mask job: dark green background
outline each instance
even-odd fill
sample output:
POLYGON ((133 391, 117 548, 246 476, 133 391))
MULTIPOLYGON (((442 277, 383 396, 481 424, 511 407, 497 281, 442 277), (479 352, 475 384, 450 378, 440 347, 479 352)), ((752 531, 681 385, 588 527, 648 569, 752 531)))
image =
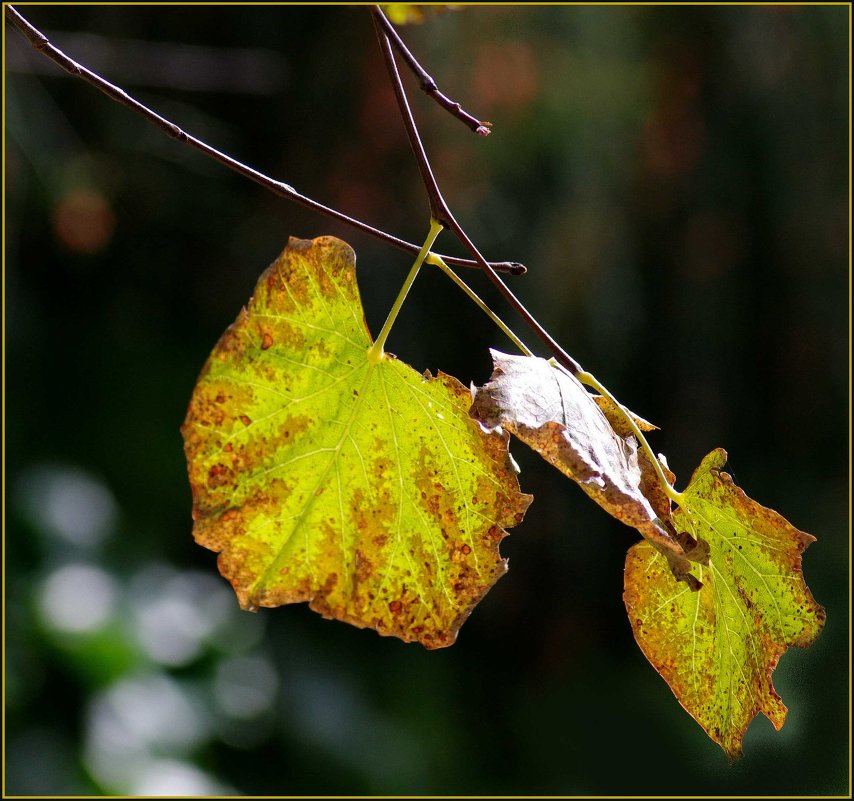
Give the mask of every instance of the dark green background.
MULTIPOLYGON (((368 321, 376 331, 408 267, 409 257, 264 191, 176 142, 37 55, 6 25, 6 613, 7 793, 815 794, 848 792, 849 639, 848 8, 834 7, 478 7, 443 15, 403 33, 445 91, 495 127, 490 138, 477 138, 411 87, 415 112, 447 200, 484 254, 526 262, 531 272, 511 283, 545 326, 629 407, 662 427, 651 439, 684 484, 703 454, 725 446, 734 478, 748 493, 820 539, 805 555, 804 576, 829 615, 825 631, 813 648, 784 655, 774 680, 791 713, 781 734, 760 718, 745 737, 745 758, 734 767, 681 708, 634 644, 621 596, 624 553, 637 534, 606 515, 569 482, 516 444, 523 488, 537 497, 525 520, 501 546, 512 567, 463 627, 456 646, 435 653, 322 619, 301 606, 245 615, 216 571, 214 556, 191 542, 190 501, 179 430, 195 378, 208 353, 289 236, 339 235, 357 250, 368 321), (94 596, 96 624, 74 633, 76 615, 94 596)), ((55 42, 197 136, 313 197, 415 242, 426 234, 427 209, 365 9, 350 7, 43 7, 21 7, 55 42), (234 47, 252 51, 239 67, 234 47)), ((421 275, 388 346, 411 364, 482 383, 491 372, 487 347, 512 348, 441 274, 421 275)), ((471 280, 497 308, 505 309, 484 279, 471 280)), ((447 234, 439 249, 460 252, 447 234)))

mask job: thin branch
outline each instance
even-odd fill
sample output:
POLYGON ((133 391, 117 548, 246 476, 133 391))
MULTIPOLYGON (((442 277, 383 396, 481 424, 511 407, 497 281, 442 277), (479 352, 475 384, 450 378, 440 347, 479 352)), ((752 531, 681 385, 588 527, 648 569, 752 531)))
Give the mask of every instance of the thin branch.
MULTIPOLYGON (((52 44, 40 31, 33 26, 12 6, 5 5, 5 17, 20 31, 36 50, 49 58, 70 74, 87 82, 120 104, 129 108, 142 116, 172 138, 189 145, 235 172, 257 183, 277 195, 292 200, 368 234, 404 251, 414 254, 419 253, 419 246, 405 241, 320 203, 300 193, 289 185, 274 179, 240 162, 187 133, 171 121, 159 115, 129 95, 122 89, 110 83, 74 60, 52 44)), ((494 264, 494 269, 519 276, 527 271, 524 265, 517 262, 499 262, 494 264)), ((449 263, 464 267, 476 268, 480 266, 476 261, 451 257, 443 257, 449 263)))
POLYGON ((482 136, 486 136, 491 132, 490 127, 492 123, 479 120, 464 110, 459 102, 453 101, 440 91, 436 82, 423 68, 405 44, 395 28, 385 15, 380 6, 375 6, 372 12, 390 40, 392 45, 402 57, 411 71, 419 80, 420 88, 438 104, 452 115, 461 121, 474 132, 482 136))
POLYGON ((407 134, 429 197, 432 217, 454 233, 503 296, 554 356, 556 360, 575 376, 582 372, 580 365, 564 350, 538 322, 485 259, 456 220, 444 200, 438 187, 418 132, 396 64, 389 40, 374 16, 378 36, 389 75, 393 85, 400 112, 407 130, 407 134))
POLYGON ((411 148, 415 156, 422 180, 428 195, 431 217, 447 228, 451 215, 447 205, 442 196, 422 143, 407 99, 394 56, 389 38, 386 34, 381 23, 381 18, 376 8, 371 8, 378 39, 387 70, 390 76, 401 116, 402 116, 411 148))

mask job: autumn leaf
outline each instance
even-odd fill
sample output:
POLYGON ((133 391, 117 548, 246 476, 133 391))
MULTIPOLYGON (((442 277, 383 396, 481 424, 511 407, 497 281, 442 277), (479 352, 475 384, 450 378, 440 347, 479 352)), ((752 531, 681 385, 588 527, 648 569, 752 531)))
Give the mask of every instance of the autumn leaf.
POLYGON ((433 648, 450 645, 473 607, 507 569, 498 549, 505 528, 520 522, 531 498, 520 493, 507 448, 507 436, 484 432, 468 415, 470 392, 450 375, 422 376, 390 354, 369 360, 370 335, 365 323, 355 275, 355 253, 341 240, 324 237, 311 241, 292 239, 277 261, 260 278, 252 300, 218 342, 197 381, 183 429, 193 495, 194 535, 199 544, 219 553, 219 566, 245 609, 304 601, 323 615, 433 648))
POLYGON ((680 703, 733 760, 741 756, 743 736, 754 717, 762 711, 779 731, 788 711, 772 685, 772 673, 781 655, 792 646, 806 647, 814 641, 822 629, 826 612, 813 598, 801 574, 802 552, 815 538, 795 528, 781 516, 750 499, 722 470, 727 454, 719 448, 704 458, 683 494, 683 505, 672 512, 675 525, 708 546, 708 565, 692 565, 702 586, 696 593, 674 579, 661 554, 643 541, 628 551, 624 580, 624 599, 636 640, 646 656, 670 686, 680 703))
MULTIPOLYGON (((657 475, 645 450, 637 448, 637 456, 640 473, 639 489, 655 512, 660 521, 670 521, 671 503, 663 489, 657 475)), ((618 409, 615 403, 601 395, 591 395, 616 434, 625 440, 634 439, 633 433, 626 420, 625 414, 629 414, 642 433, 657 430, 656 426, 642 418, 626 410, 618 409)), ((666 464, 661 464, 664 471, 672 487, 676 477, 669 470, 666 464)))
MULTIPOLYGON (((657 515, 657 521, 667 529, 669 539, 663 542, 647 537, 665 557, 672 574, 677 580, 685 582, 691 590, 699 589, 700 583, 692 572, 692 562, 707 563, 707 549, 705 543, 698 543, 686 531, 677 531, 672 519, 672 504, 646 449, 639 448, 637 454, 640 477, 638 488, 657 515), (679 550, 670 546, 673 541, 679 544, 679 550)), ((592 395, 594 400, 616 433, 625 440, 635 437, 625 415, 630 416, 641 432, 655 431, 657 427, 624 408, 617 408, 615 401, 600 395, 592 395)), ((670 486, 675 484, 675 476, 669 469, 663 456, 659 454, 658 460, 661 471, 670 486)))
POLYGON ((423 5, 400 3, 388 3, 380 6, 390 21, 397 25, 419 24, 425 21, 428 17, 450 10, 456 10, 459 6, 437 4, 423 5))
MULTIPOLYGON (((579 484, 590 497, 616 518, 639 530, 643 536, 665 550, 682 571, 690 569, 682 547, 668 528, 670 501, 659 497, 656 483, 652 496, 655 507, 644 493, 645 486, 656 482, 641 469, 635 439, 616 429, 609 417, 613 411, 606 400, 590 394, 576 378, 538 357, 507 355, 492 349, 494 371, 488 383, 475 389, 471 415, 489 430, 506 429, 531 447, 547 461, 579 484)), ((645 430, 654 427, 637 417, 645 430)))

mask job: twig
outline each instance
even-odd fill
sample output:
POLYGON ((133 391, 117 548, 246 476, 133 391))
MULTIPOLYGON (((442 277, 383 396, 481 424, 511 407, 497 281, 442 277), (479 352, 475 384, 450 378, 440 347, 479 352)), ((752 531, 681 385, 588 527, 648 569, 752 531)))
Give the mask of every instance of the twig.
POLYGON ((482 136, 489 135, 492 123, 479 120, 464 110, 459 102, 453 101, 440 91, 436 82, 423 68, 405 44, 395 28, 385 15, 380 7, 376 6, 371 10, 375 18, 379 23, 390 40, 392 45, 402 57, 409 68, 418 79, 422 90, 438 104, 452 115, 461 121, 474 132, 482 136))
POLYGON ((581 373, 582 368, 551 336, 536 320, 485 259, 453 216, 441 194, 419 135, 396 64, 389 39, 374 14, 378 38, 412 150, 415 156, 429 198, 432 217, 454 233, 457 238, 471 254, 499 291, 554 356, 556 360, 574 375, 581 373))
MULTIPOLYGON (((290 199, 412 254, 417 254, 421 248, 417 245, 407 242, 305 196, 289 185, 274 179, 240 162, 187 133, 171 121, 159 115, 121 89, 72 59, 62 51, 49 42, 46 36, 32 25, 12 6, 6 5, 4 9, 5 17, 22 33, 35 49, 53 61, 70 74, 89 83, 115 101, 135 111, 172 138, 192 146, 210 158, 257 183, 277 195, 290 199)), ((498 262, 493 265, 496 270, 516 275, 525 274, 526 268, 518 262, 498 262)), ((477 261, 452 257, 442 257, 449 263, 464 267, 475 268, 481 267, 477 261)))
POLYGON ((451 214, 442 196, 422 143, 407 99, 394 56, 389 38, 385 33, 375 9, 372 9, 376 32, 387 70, 390 76, 401 116, 402 116, 411 148, 415 156, 422 180, 428 195, 431 217, 445 227, 448 227, 451 214))

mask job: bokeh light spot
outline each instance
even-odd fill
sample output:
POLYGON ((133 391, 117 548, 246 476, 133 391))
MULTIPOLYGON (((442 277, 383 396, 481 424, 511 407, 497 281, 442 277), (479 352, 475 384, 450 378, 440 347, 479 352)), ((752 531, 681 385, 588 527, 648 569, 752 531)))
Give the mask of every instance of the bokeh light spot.
POLYGON ((17 499, 24 514, 42 531, 79 547, 92 547, 103 541, 115 525, 118 514, 117 504, 111 492, 103 483, 80 468, 48 465, 41 465, 24 473, 16 487, 17 499))
POLYGON ((114 610, 117 593, 115 584, 109 574, 95 566, 83 564, 70 564, 62 567, 50 574, 43 583, 39 601, 40 610, 46 624, 57 630, 70 633, 86 633, 99 629, 108 622, 114 610))
POLYGON ((86 255, 97 253, 109 244, 115 227, 115 214, 109 201, 104 195, 96 191, 87 189, 74 189, 65 194, 53 208, 52 223, 55 237, 64 248, 75 253, 86 255))
POLYGON ((251 719, 262 714, 272 706, 278 687, 277 676, 271 664, 265 659, 257 657, 234 657, 223 662, 218 666, 214 686, 214 692, 218 704, 227 715, 240 719, 251 719))
POLYGON ((134 579, 132 585, 132 603, 136 637, 143 650, 150 658, 163 665, 174 666, 186 665, 198 657, 204 645, 224 623, 236 606, 224 584, 213 576, 197 573, 179 573, 162 565, 143 569, 134 579))

